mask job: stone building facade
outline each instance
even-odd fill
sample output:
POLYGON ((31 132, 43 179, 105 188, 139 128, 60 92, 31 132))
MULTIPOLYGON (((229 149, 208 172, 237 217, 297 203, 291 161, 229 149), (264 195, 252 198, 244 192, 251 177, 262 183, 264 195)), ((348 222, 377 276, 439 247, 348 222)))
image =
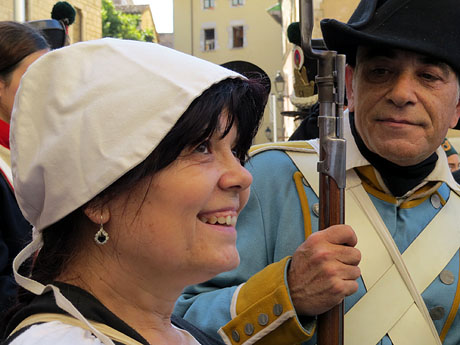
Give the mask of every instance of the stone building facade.
MULTIPOLYGON (((281 46, 281 26, 267 13, 267 9, 273 6, 276 0, 174 0, 174 49, 181 51, 218 64, 233 61, 243 60, 255 64, 264 70, 272 80, 281 66, 282 53, 281 46)), ((278 139, 282 137, 282 129, 272 125, 276 111, 269 102, 262 121, 261 128, 255 139, 255 143, 262 143, 274 138, 274 132, 279 133, 278 139)))
MULTIPOLYGON (((69 28, 69 35, 72 43, 101 38, 102 34, 101 7, 101 0, 67 0, 77 11, 75 22, 69 28)), ((57 0, 0 0, 0 20, 15 20, 15 4, 20 3, 23 7, 26 21, 45 19, 50 19, 52 9, 57 0)))

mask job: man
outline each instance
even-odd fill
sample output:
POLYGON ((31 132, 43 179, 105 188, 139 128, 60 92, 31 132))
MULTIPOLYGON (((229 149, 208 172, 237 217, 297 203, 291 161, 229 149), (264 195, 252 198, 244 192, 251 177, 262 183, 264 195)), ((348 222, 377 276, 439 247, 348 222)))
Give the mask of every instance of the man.
MULTIPOLYGON (((315 81, 317 73, 317 60, 304 55, 301 46, 301 39, 299 22, 294 22, 289 25, 287 29, 287 35, 289 42, 293 44, 292 54, 293 74, 294 81, 293 86, 293 91, 289 97, 290 101, 297 109, 294 111, 283 111, 280 115, 288 116, 292 116, 297 120, 301 119, 301 122, 288 140, 303 140, 319 138, 318 119, 319 112, 318 91, 315 81)), ((313 39, 311 42, 313 50, 325 50, 326 46, 322 39, 313 39)))
POLYGON ((451 170, 451 172, 455 172, 459 167, 459 158, 457 153, 453 153, 446 158, 448 158, 449 166, 451 170))
POLYGON ((380 344, 438 344, 452 345, 460 343, 460 285, 459 281, 460 215, 460 191, 451 174, 441 145, 449 127, 454 127, 459 117, 460 28, 457 24, 460 9, 455 0, 362 0, 347 24, 332 20, 322 20, 323 37, 328 48, 347 54, 346 81, 349 115, 346 119, 344 133, 347 143, 346 225, 334 226, 318 232, 316 154, 308 153, 312 147, 291 149, 281 145, 278 150, 261 150, 247 164, 254 177, 250 200, 238 221, 238 247, 241 258, 240 267, 203 284, 187 288, 176 307, 176 311, 211 334, 218 332, 228 344, 294 344, 307 341, 315 345, 315 317, 336 305, 345 298, 345 345, 380 344))
POLYGON ((446 154, 449 166, 450 169, 452 173, 459 169, 459 157, 457 152, 453 146, 451 144, 447 138, 446 137, 442 145, 446 154))

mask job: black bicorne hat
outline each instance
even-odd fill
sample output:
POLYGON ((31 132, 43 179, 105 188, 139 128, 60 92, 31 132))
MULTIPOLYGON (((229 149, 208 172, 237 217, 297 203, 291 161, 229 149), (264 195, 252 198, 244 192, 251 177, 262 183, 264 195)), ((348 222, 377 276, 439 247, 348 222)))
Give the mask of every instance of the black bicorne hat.
POLYGON ((411 51, 436 58, 447 63, 459 74, 460 68, 460 27, 458 23, 460 16, 460 8, 458 0, 362 0, 347 23, 343 23, 333 19, 325 19, 321 21, 321 27, 324 39, 328 49, 334 50, 347 55, 347 61, 353 64, 356 56, 356 50, 359 45, 376 46, 387 46, 411 51))
POLYGON ((269 77, 267 73, 263 69, 256 65, 250 62, 242 60, 234 60, 221 64, 221 66, 234 71, 243 75, 249 79, 254 79, 261 83, 264 87, 266 92, 266 96, 267 98, 271 90, 271 82, 269 77))
POLYGON ((51 49, 55 49, 63 47, 65 45, 66 33, 65 29, 63 25, 60 21, 53 19, 47 19, 43 20, 28 21, 28 24, 36 29, 40 31, 40 32, 45 38, 50 46, 51 49))

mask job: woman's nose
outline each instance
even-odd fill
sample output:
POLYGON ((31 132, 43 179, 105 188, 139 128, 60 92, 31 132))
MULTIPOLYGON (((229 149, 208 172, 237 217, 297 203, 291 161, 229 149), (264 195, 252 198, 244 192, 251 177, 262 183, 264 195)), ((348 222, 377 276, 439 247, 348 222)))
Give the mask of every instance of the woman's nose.
POLYGON ((245 167, 241 165, 240 161, 232 153, 232 156, 227 158, 225 165, 225 169, 220 179, 219 184, 222 189, 229 189, 244 190, 248 188, 251 184, 253 179, 250 173, 245 167))

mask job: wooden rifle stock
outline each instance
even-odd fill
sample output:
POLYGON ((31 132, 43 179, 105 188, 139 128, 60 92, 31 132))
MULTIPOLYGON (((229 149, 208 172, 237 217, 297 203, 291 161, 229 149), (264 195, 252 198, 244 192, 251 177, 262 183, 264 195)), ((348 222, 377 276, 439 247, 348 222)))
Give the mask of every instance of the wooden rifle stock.
MULTIPOLYGON (((326 50, 322 51, 312 49, 311 40, 313 25, 313 7, 312 0, 300 0, 300 23, 302 48, 304 55, 318 60, 318 73, 316 80, 320 112, 318 118, 320 147, 318 169, 320 174, 319 187, 319 231, 334 225, 344 223, 344 205, 346 145, 342 132, 345 73, 345 56, 326 50)), ((317 340, 317 345, 343 345, 343 324, 344 308, 343 302, 318 317, 317 340)))

